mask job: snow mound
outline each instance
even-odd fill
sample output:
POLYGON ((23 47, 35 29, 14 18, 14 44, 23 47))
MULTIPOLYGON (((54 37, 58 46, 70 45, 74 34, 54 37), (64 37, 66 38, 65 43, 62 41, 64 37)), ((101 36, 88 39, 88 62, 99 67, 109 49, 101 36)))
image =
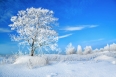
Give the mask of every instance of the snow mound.
POLYGON ((112 61, 112 64, 116 64, 116 61, 112 61))
POLYGON ((56 73, 50 73, 52 74, 45 76, 48 77, 53 77, 59 75, 56 73))
POLYGON ((93 60, 98 61, 108 61, 113 62, 111 61, 116 61, 116 59, 115 58, 104 55, 100 55, 102 56, 99 56, 93 60))
POLYGON ((43 66, 47 64, 48 64, 48 60, 44 57, 34 56, 22 56, 18 57, 14 63, 15 64, 19 64, 26 65, 30 68, 38 66, 43 66))

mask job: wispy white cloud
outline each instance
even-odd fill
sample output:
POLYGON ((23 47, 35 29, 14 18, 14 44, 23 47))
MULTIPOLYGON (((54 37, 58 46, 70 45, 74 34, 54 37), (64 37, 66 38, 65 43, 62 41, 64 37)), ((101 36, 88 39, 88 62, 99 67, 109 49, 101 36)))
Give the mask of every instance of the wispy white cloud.
POLYGON ((0 28, 0 33, 6 33, 13 32, 11 30, 4 28, 0 28))
POLYGON ((81 30, 85 28, 86 27, 80 26, 74 26, 76 27, 72 26, 74 27, 70 26, 71 27, 66 27, 63 29, 60 30, 71 31, 81 30))
POLYGON ((95 42, 104 40, 104 38, 100 38, 100 39, 91 40, 87 41, 83 41, 83 43, 88 42, 95 42))
POLYGON ((98 26, 99 25, 89 25, 89 28, 94 28, 98 26))
POLYGON ((82 30, 86 28, 94 28, 98 26, 99 25, 82 25, 78 26, 68 26, 62 29, 59 30, 71 31, 75 31, 82 30))
POLYGON ((116 39, 113 39, 109 40, 109 42, 115 43, 116 41, 116 39))
POLYGON ((72 35, 73 34, 67 34, 65 35, 59 36, 59 39, 62 38, 68 37, 72 35))

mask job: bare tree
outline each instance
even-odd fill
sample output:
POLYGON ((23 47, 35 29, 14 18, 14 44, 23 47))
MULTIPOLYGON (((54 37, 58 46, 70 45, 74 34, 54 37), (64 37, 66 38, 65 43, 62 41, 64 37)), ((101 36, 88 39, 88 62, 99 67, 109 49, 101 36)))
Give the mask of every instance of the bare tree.
POLYGON ((11 30, 14 30, 18 33, 16 34, 11 36, 12 40, 17 41, 21 44, 28 46, 29 46, 30 52, 31 52, 31 56, 33 56, 36 49, 41 49, 48 50, 48 48, 52 49, 53 51, 57 47, 58 35, 56 31, 54 29, 53 31, 53 26, 56 25, 56 21, 59 20, 53 16, 54 12, 47 9, 37 8, 33 8, 33 7, 31 8, 27 8, 26 10, 22 10, 18 12, 17 16, 13 16, 12 15, 11 20, 13 23, 9 25, 11 28, 11 30))

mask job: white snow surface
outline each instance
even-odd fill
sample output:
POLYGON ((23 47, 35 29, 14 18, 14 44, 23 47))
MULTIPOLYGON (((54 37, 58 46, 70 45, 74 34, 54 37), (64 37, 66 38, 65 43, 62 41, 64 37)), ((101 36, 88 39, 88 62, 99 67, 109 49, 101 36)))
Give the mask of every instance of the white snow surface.
POLYGON ((104 55, 102 55, 94 59, 96 61, 115 61, 116 59, 115 58, 104 55))
POLYGON ((107 52, 102 52, 98 53, 94 53, 87 55, 76 55, 78 54, 70 55, 53 55, 51 54, 42 56, 42 57, 37 56, 33 57, 29 56, 21 56, 17 58, 14 62, 10 63, 6 63, 2 64, 1 62, 0 67, 0 77, 116 77, 116 55, 115 53, 107 52), (45 63, 43 66, 38 65, 42 63, 42 62, 45 63), (34 64, 34 68, 33 66, 34 64), (38 62, 39 60, 39 63, 38 62))

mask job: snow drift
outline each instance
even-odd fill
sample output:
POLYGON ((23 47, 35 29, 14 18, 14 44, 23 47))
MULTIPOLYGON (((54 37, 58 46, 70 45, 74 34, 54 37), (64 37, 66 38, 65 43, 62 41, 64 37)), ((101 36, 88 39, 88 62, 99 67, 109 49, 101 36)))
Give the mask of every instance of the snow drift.
POLYGON ((115 64, 116 60, 115 58, 107 56, 108 55, 103 55, 99 56, 93 60, 98 61, 108 61, 113 63, 111 64, 115 64))
POLYGON ((13 64, 17 64, 26 65, 30 68, 41 66, 47 65, 48 63, 48 62, 47 58, 43 57, 35 56, 31 57, 33 56, 20 56, 20 58, 19 56, 13 64))

